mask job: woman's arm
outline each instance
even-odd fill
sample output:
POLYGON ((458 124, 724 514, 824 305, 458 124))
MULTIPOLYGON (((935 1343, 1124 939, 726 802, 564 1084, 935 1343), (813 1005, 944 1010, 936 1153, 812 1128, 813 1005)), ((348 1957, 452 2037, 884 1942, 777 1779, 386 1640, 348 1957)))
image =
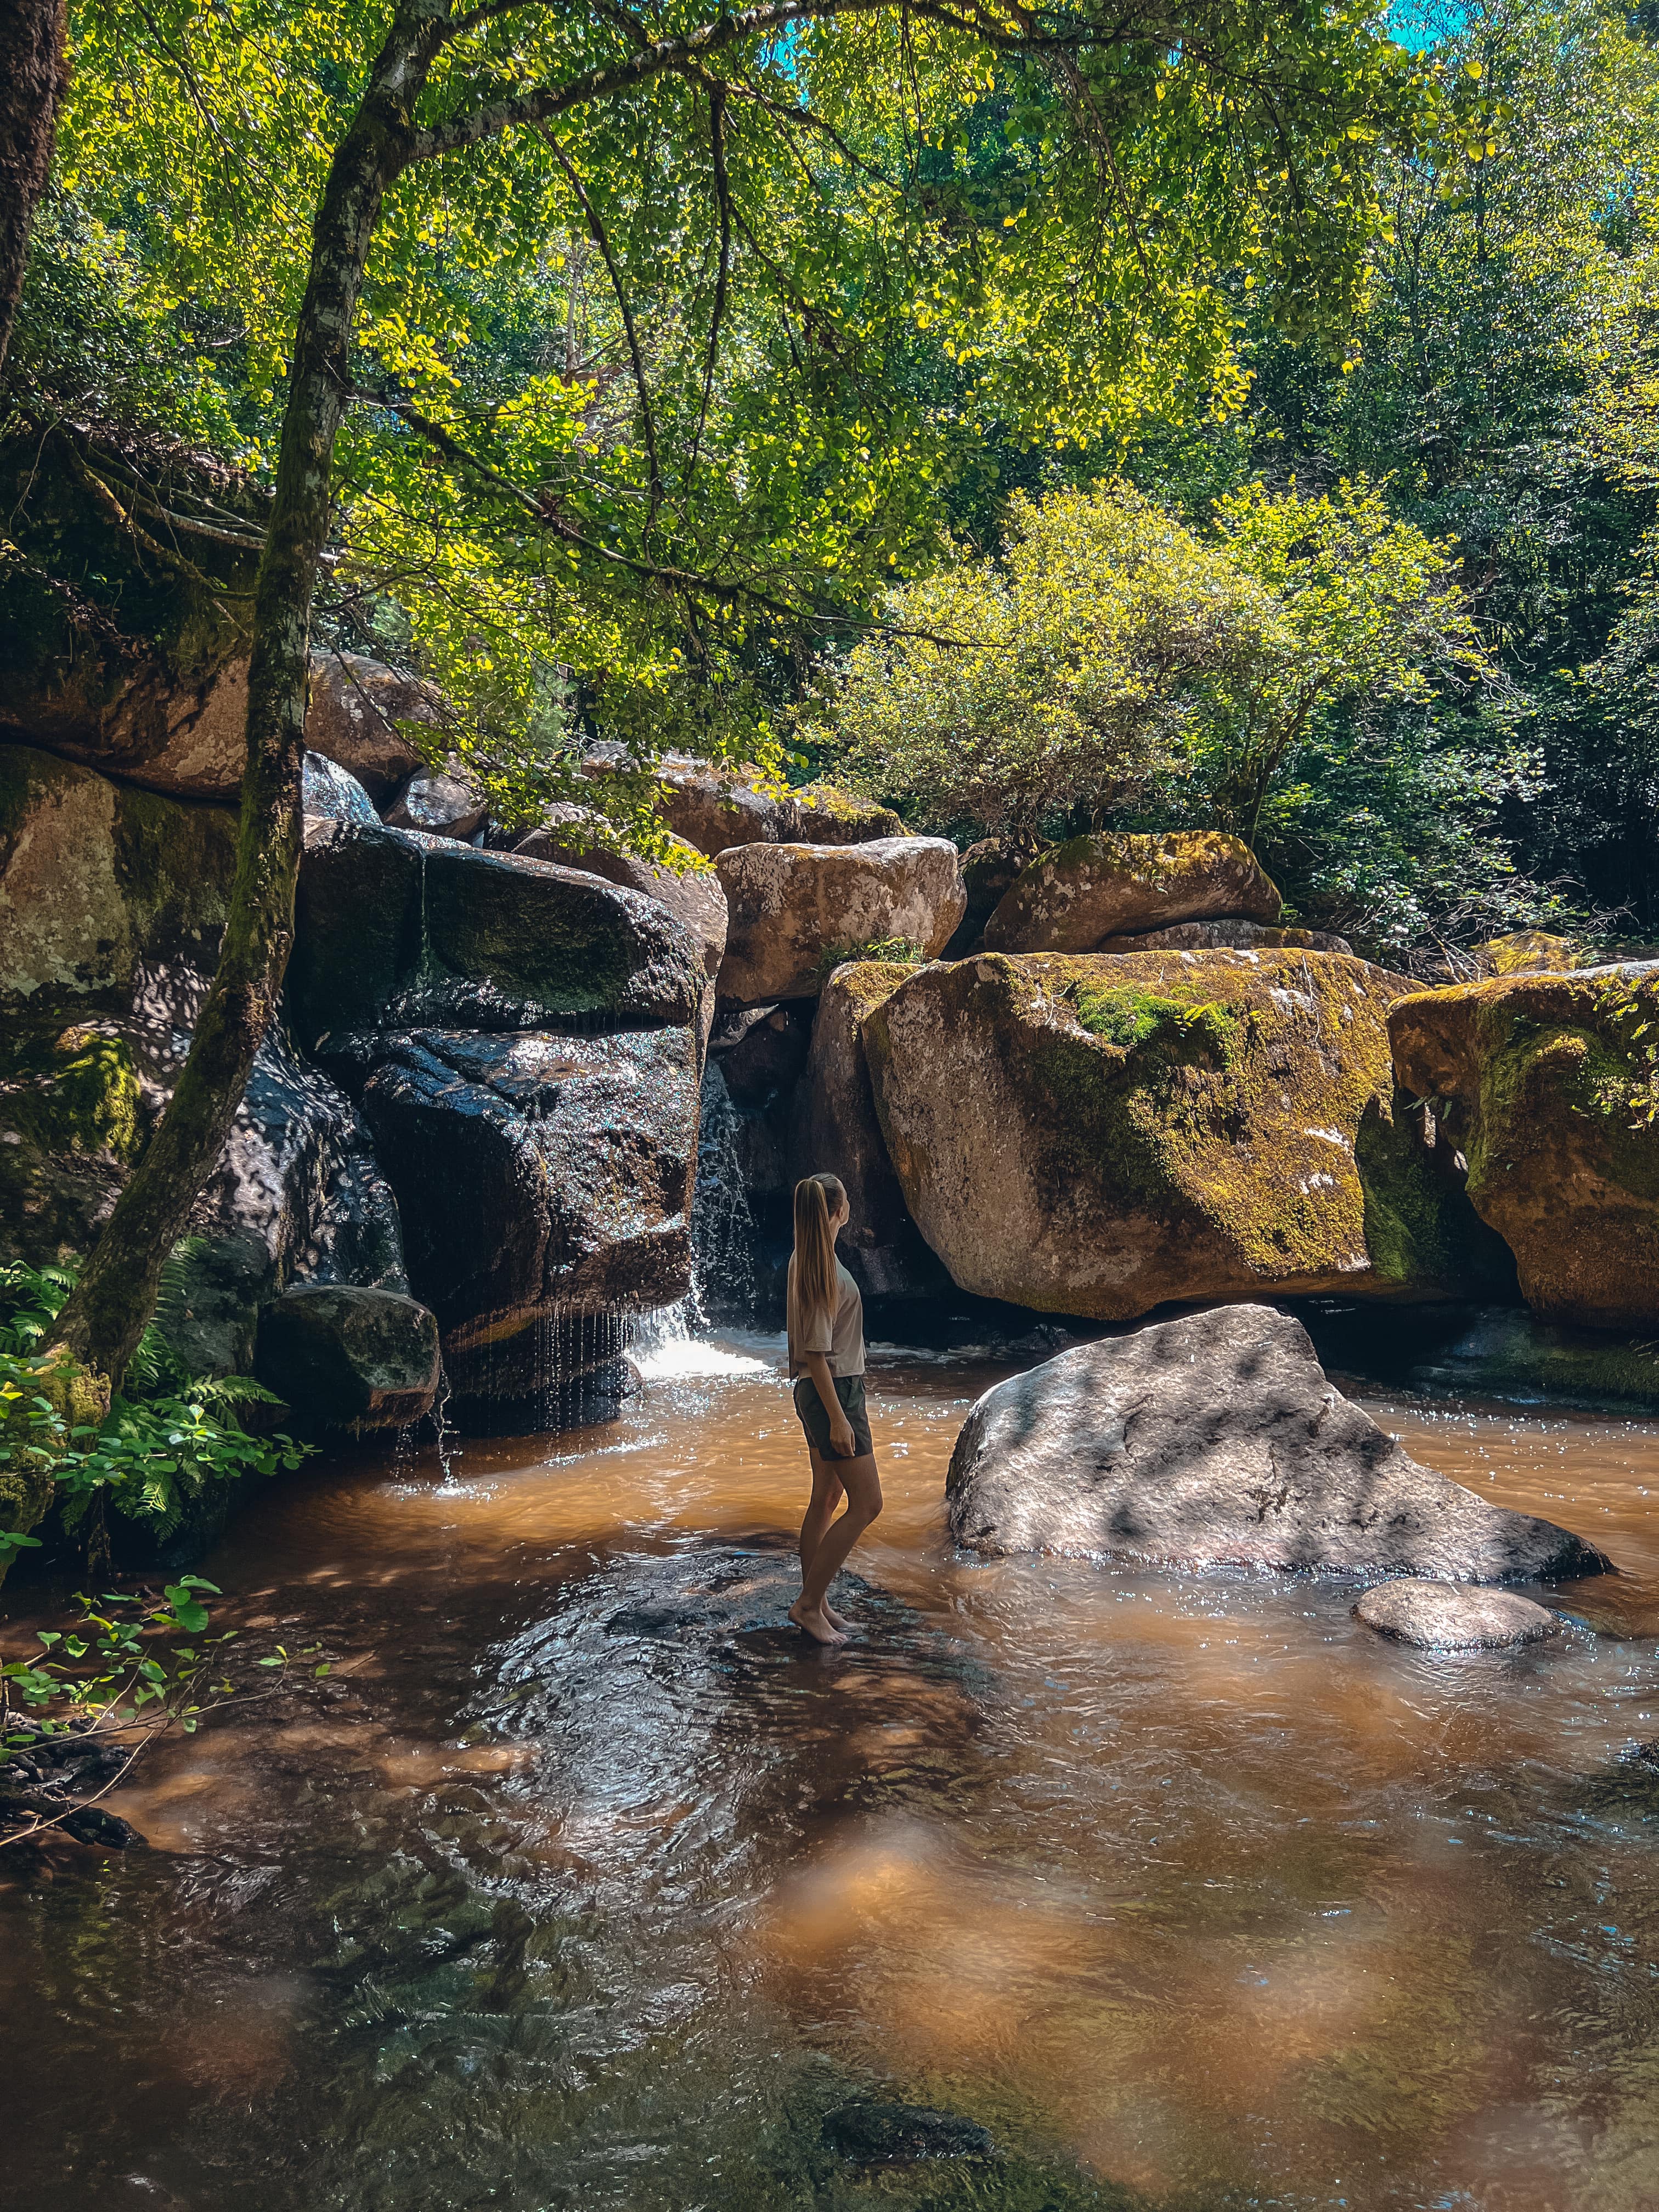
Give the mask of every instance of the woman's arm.
POLYGON ((822 1352, 809 1352, 805 1355, 806 1367, 830 1419, 830 1431, 832 1448, 839 1456, 853 1457, 856 1443, 850 1425, 836 1392, 826 1355, 822 1352))

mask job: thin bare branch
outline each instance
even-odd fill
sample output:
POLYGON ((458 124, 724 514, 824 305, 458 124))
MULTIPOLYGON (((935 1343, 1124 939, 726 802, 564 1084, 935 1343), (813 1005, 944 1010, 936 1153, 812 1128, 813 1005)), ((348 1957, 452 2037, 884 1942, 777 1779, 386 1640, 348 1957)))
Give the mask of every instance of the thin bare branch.
POLYGON ((589 231, 605 264, 624 329, 632 371, 638 394, 649 477, 649 508, 641 541, 647 544, 663 501, 663 487, 654 416, 641 348, 622 272, 599 211, 562 146, 551 132, 544 128, 539 132, 559 164, 588 224, 589 231))

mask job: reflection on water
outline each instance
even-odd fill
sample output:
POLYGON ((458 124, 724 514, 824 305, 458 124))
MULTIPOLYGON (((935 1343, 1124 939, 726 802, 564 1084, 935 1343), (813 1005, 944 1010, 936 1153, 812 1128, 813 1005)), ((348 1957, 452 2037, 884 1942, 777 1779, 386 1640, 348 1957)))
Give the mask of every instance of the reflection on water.
POLYGON ((553 1439, 469 1443, 446 1480, 427 1459, 313 1468, 252 1506, 207 1568, 246 1620, 340 1648, 343 1674, 283 1714, 252 1711, 155 1754, 118 1805, 160 1848, 0 1887, 0 2071, 9 2112, 7 2185, 19 2203, 405 2212, 435 2207, 684 2212, 841 2207, 1472 2208, 1488 2212, 1638 2212, 1659 2203, 1659 1782, 1620 1759, 1659 1730, 1658 1431, 1625 1423, 1381 1409, 1419 1455, 1498 1499, 1565 1522, 1607 1549, 1624 1572, 1555 1595, 1577 1626, 1517 1656, 1413 1655, 1358 1627, 1341 1586, 954 1556, 942 1539, 942 1477, 966 1407, 997 1370, 889 1356, 871 1376, 888 1504, 844 1601, 861 1634, 844 1653, 820 1653, 781 1626, 805 1463, 773 1340, 635 1346, 641 1389, 611 1426, 553 1439), (848 2163, 821 2132, 824 2114, 865 2097, 909 2101, 981 2121, 1000 2155, 884 2171, 848 2163))

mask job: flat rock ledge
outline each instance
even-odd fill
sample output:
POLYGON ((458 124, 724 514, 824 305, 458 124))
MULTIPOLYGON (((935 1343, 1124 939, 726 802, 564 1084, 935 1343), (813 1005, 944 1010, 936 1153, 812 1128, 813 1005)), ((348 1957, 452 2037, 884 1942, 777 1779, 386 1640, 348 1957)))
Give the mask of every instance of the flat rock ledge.
POLYGON ((957 1440, 946 1482, 948 1525, 956 1541, 991 1556, 1039 1552, 1166 1563, 1491 1583, 1580 1576, 1607 1571, 1609 1562, 1584 1540, 1547 1521, 1499 1507, 1416 1461, 1329 1382, 1299 1322, 1260 1304, 1212 1309, 1072 1349, 991 1389, 975 1406, 957 1440))
POLYGON ((1389 1582, 1366 1592, 1353 1607, 1354 1617, 1392 1640, 1426 1649, 1456 1650, 1511 1647, 1538 1641, 1559 1632, 1562 1622, 1551 1611, 1516 1592, 1409 1578, 1389 1582))

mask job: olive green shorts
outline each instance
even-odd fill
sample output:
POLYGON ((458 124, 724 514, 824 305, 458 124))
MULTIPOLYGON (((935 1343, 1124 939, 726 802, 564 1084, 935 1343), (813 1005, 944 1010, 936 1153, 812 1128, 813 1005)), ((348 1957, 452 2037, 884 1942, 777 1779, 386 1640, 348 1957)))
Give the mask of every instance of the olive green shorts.
MULTIPOLYGON (((839 1457, 830 1442, 830 1416, 810 1374, 796 1380, 793 1393, 795 1407, 811 1445, 825 1459, 839 1457)), ((833 1378, 836 1392, 853 1432, 854 1443, 854 1458, 872 1454, 873 1446, 866 1404, 865 1381, 862 1375, 833 1378)))

